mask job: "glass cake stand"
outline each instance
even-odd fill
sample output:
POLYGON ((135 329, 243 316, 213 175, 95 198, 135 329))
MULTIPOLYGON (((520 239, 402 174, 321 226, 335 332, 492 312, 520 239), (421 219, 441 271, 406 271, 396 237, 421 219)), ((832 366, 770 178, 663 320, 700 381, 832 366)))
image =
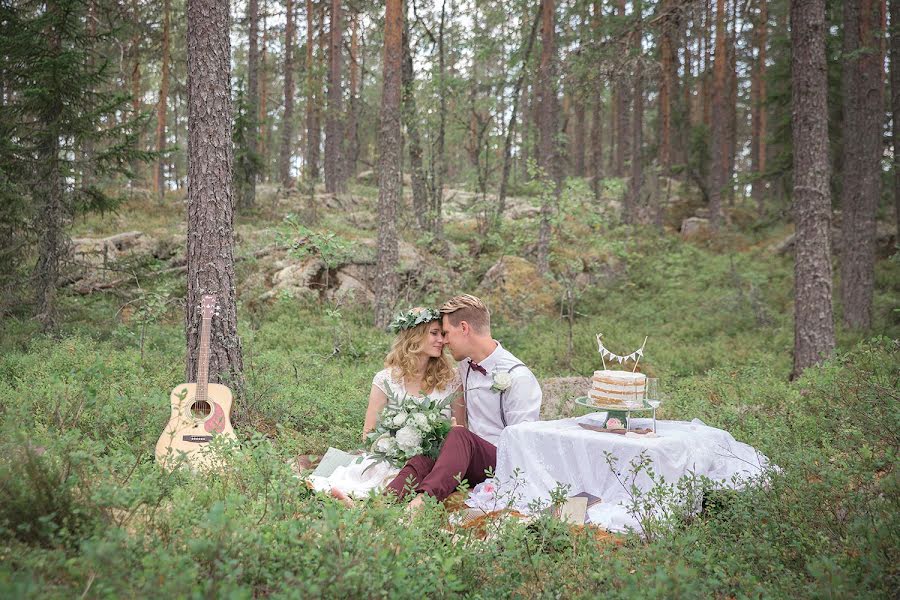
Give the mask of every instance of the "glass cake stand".
POLYGON ((648 412, 653 412, 654 408, 649 405, 646 400, 639 403, 633 403, 624 407, 621 405, 607 405, 597 404, 587 396, 580 396, 575 398, 574 402, 579 405, 588 409, 608 411, 610 413, 609 417, 620 415, 624 415, 626 420, 626 429, 630 429, 630 425, 631 413, 648 412))

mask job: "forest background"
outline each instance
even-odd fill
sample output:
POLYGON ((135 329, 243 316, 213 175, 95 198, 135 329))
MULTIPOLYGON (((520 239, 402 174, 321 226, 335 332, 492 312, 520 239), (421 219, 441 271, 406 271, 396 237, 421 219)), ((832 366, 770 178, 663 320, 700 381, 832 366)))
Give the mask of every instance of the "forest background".
POLYGON ((872 0, 791 2, 762 0, 341 2, 70 0, 42 2, 0 1, 0 441, 1 590, 9 597, 158 595, 477 596, 750 596, 887 595, 900 584, 896 469, 900 261, 896 250, 900 177, 895 146, 900 100, 900 3, 872 0), (662 378, 670 393, 663 418, 702 419, 757 447, 782 468, 762 490, 707 495, 700 515, 680 510, 677 497, 705 490, 708 481, 669 482, 634 502, 646 534, 617 537, 543 518, 528 526, 498 522, 487 532, 446 529, 444 506, 425 511, 421 528, 398 524, 399 509, 379 502, 349 512, 297 483, 304 457, 356 445, 369 384, 390 344, 384 327, 397 308, 436 303, 462 290, 482 295, 492 308, 496 336, 537 372, 545 391, 544 419, 577 414, 572 399, 598 364, 594 336, 599 330, 614 351, 629 352, 649 335, 644 370, 662 378), (232 419, 242 443, 226 473, 202 482, 158 469, 150 451, 168 416, 167 392, 196 373, 197 301, 202 291, 217 291, 224 315, 215 325, 210 378, 230 384, 238 396, 232 419), (668 507, 661 519, 647 507, 668 507))

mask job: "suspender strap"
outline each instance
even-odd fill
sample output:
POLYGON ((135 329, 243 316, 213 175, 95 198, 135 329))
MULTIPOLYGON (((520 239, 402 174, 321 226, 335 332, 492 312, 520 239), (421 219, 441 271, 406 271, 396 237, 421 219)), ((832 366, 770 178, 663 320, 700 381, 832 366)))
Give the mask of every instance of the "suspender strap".
MULTIPOLYGON (((507 422, 505 413, 504 402, 504 396, 507 390, 500 391, 499 401, 500 413, 502 425, 505 427, 507 426, 507 422)), ((522 363, 518 363, 510 368, 508 372, 509 373, 520 367, 526 366, 522 363)))

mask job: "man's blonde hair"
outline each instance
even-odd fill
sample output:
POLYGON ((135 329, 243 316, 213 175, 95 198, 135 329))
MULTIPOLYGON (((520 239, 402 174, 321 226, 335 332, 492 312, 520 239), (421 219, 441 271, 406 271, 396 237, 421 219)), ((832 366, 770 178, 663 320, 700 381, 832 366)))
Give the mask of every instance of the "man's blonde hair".
POLYGON ((475 332, 481 334, 490 334, 490 312, 482 300, 470 294, 463 294, 454 297, 444 303, 439 310, 442 315, 446 315, 453 326, 459 326, 460 322, 466 321, 475 332))

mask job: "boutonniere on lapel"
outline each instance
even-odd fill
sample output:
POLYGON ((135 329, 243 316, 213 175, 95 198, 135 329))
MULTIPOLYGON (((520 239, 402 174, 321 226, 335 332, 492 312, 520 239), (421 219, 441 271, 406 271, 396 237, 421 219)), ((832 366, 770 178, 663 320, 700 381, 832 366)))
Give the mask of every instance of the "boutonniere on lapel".
POLYGON ((492 381, 491 390, 498 392, 502 392, 506 390, 511 386, 512 380, 510 373, 506 372, 494 372, 492 375, 492 381))

